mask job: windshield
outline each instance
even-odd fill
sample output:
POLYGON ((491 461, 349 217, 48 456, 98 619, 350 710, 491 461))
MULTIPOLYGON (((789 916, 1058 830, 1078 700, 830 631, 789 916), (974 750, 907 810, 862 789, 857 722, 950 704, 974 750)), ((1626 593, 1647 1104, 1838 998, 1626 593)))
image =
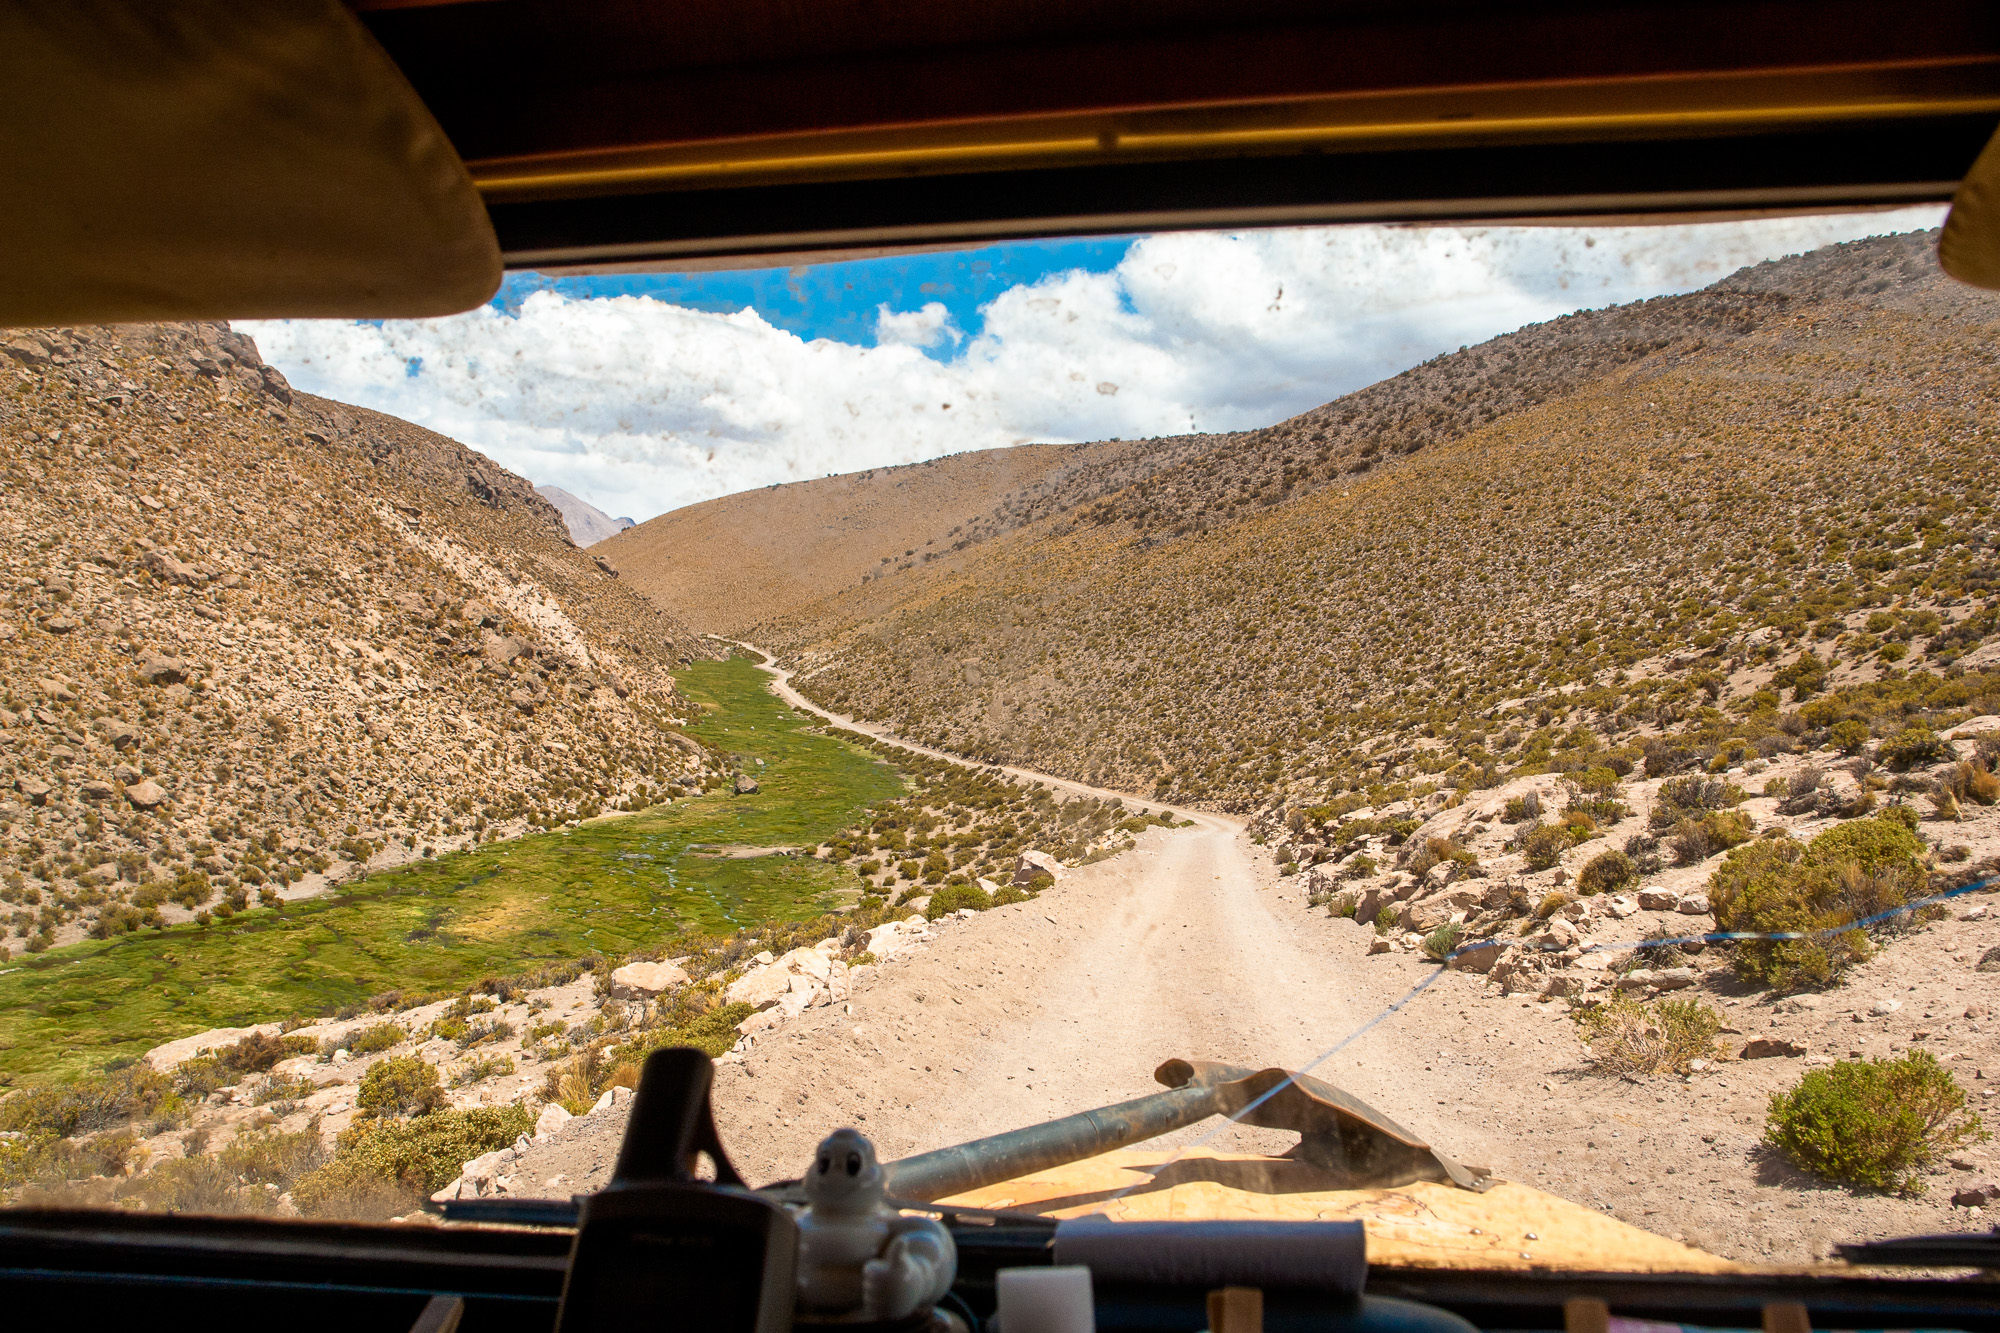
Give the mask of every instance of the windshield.
POLYGON ((518 275, 482 310, 432 322, 194 324, 25 331, 0 344, 6 572, 0 831, 0 1195, 8 1203, 436 1223, 446 1201, 573 1197, 606 1184, 643 1058, 665 1045, 708 1052, 722 1143, 753 1185, 799 1177, 831 1130, 860 1129, 884 1163, 1181 1086, 1237 1088, 1154 1140, 922 1196, 1056 1216, 1361 1218, 1378 1264, 1715 1272, 1744 1263, 1822 1264, 1836 1243, 1967 1228, 2000 1194, 1982 1120, 1999 1080, 2000 922, 1984 904, 2000 858, 2000 568, 1995 557, 1996 300, 1938 271, 1934 209, 1659 226, 1315 228, 1044 242, 738 274, 518 275))

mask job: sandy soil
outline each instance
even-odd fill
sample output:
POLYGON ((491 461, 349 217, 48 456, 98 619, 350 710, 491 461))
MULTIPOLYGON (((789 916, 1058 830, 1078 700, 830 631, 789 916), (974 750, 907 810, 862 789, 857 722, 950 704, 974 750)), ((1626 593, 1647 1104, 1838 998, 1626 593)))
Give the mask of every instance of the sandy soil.
MULTIPOLYGON (((1366 956, 1371 930, 1305 907, 1301 877, 1284 877, 1231 819, 1196 813, 1194 828, 1147 830, 1132 853, 1072 873, 1036 901, 936 923, 931 943, 885 964, 880 978, 845 1005, 812 1010, 719 1067, 714 1099, 722 1136, 739 1168, 756 1183, 797 1175, 826 1131, 854 1124, 890 1159, 1154 1091, 1151 1069, 1173 1056, 1300 1068, 1436 971, 1412 955, 1366 956)), ((1949 1201, 1953 1190, 1992 1171, 1983 1147, 1938 1172, 1919 1199, 1847 1192, 1802 1176, 1758 1146, 1767 1097, 1805 1072, 1806 1059, 1731 1060, 1690 1078, 1617 1079, 1591 1073, 1563 1003, 1502 996, 1484 977, 1454 971, 1316 1071, 1429 1138, 1441 1151, 1736 1260, 1796 1263, 1826 1259, 1834 1242, 1986 1225, 1949 1201)), ((1994 1021, 1965 1017, 1968 1006, 2000 1004, 2000 975, 1974 971, 1976 959, 2000 941, 2000 919, 1961 899, 1961 916, 1903 936, 1814 1009, 1787 1009, 1738 985, 1718 959, 1706 958, 1702 994, 1731 1017, 1730 1049, 1755 1035, 1802 1040, 1818 1058, 1885 1054, 1924 1042, 1981 1093, 2000 1072, 1994 1021), (1875 1000, 1899 1000, 1895 1013, 1870 1015, 1875 1000)), ((586 1118, 527 1156, 515 1192, 571 1193, 604 1184, 624 1125, 622 1106, 586 1118)), ((1292 1134, 1228 1127, 1213 1145, 1274 1152, 1290 1145, 1292 1134)), ((1215 1132, 1214 1121, 1165 1141, 1188 1141, 1215 1132)), ((779 682, 796 707, 812 707, 779 682)))

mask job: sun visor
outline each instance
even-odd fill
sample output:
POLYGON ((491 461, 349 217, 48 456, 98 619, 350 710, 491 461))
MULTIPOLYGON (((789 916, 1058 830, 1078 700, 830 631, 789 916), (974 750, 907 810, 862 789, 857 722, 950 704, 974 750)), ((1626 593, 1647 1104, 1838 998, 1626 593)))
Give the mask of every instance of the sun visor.
POLYGON ((148 0, 16 0, 0 7, 0 325, 27 326, 203 318, 436 316, 473 308, 497 290, 502 264, 490 221, 457 153, 392 61, 338 0, 148 0))
POLYGON ((1964 282, 1987 289, 2000 290, 2000 133, 1996 133, 1975 161, 1957 190, 1938 245, 1939 262, 1946 272, 1964 282))

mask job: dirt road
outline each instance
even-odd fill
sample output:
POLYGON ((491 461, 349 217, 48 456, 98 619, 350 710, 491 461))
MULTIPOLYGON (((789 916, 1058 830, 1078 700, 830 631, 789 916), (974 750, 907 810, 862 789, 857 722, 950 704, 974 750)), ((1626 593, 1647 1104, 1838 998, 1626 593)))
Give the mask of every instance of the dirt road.
MULTIPOLYGON (((1037 900, 936 923, 924 948, 895 958, 848 1004, 811 1009, 717 1070, 716 1111, 724 1144, 753 1183, 799 1175, 823 1134, 845 1124, 865 1130, 888 1160, 1151 1092, 1153 1068, 1174 1056, 1296 1068, 1340 1040, 1434 971, 1413 954, 1367 955, 1371 929, 1305 908, 1299 877, 1288 878, 1226 818, 1189 811, 1195 827, 1147 830, 1133 851, 1071 873, 1037 900)), ((1788 1167, 1760 1145, 1765 1099, 1804 1072, 1799 1060, 1727 1060, 1697 1077, 1608 1078, 1591 1071, 1564 1005, 1503 997, 1475 974, 1453 972, 1317 1071, 1457 1157, 1735 1259, 1788 1262, 1824 1260, 1832 1242, 1959 1229, 1967 1215, 1949 1204, 1954 1179, 2000 1177, 2000 1161, 1970 1149, 1920 1198, 1833 1189, 1788 1167)), ((1830 1000, 1827 1014, 1779 1011, 1770 995, 1716 993, 1734 1041, 1762 1033, 1846 1052, 1873 994, 1901 996, 1911 1023, 1983 1092, 1988 1069, 2000 1065, 2000 1036, 1972 1018, 1968 999, 2000 1007, 2000 975, 1971 973, 1969 961, 2000 945, 2000 915, 1929 928, 1857 970, 1848 1001, 1830 1000)), ((617 1107, 572 1125, 558 1141, 532 1148, 517 1177, 516 1192, 565 1195, 605 1184, 626 1119, 617 1107)), ((1295 1135, 1229 1128, 1214 1146, 1282 1151, 1295 1135)), ((826 716, 773 671, 779 693, 795 707, 826 716)), ((1068 790, 1111 795, 1041 774, 1025 774, 1068 790)), ((1171 1144, 1214 1132, 1214 1121, 1165 1140, 1171 1144)), ((882 737, 849 718, 829 720, 882 737)))

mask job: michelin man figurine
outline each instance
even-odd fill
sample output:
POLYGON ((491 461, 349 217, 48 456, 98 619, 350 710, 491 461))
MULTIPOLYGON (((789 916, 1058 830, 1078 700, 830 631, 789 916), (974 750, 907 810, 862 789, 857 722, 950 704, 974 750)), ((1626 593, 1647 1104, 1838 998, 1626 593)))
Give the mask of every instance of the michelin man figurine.
POLYGON ((843 1128, 824 1139, 803 1182, 809 1208, 799 1217, 798 1302, 802 1314, 819 1319, 861 1322, 897 1321, 932 1307, 949 1291, 956 1272, 956 1248, 948 1230, 933 1218, 903 1215, 885 1202, 883 1175, 870 1140, 855 1130, 843 1128))

